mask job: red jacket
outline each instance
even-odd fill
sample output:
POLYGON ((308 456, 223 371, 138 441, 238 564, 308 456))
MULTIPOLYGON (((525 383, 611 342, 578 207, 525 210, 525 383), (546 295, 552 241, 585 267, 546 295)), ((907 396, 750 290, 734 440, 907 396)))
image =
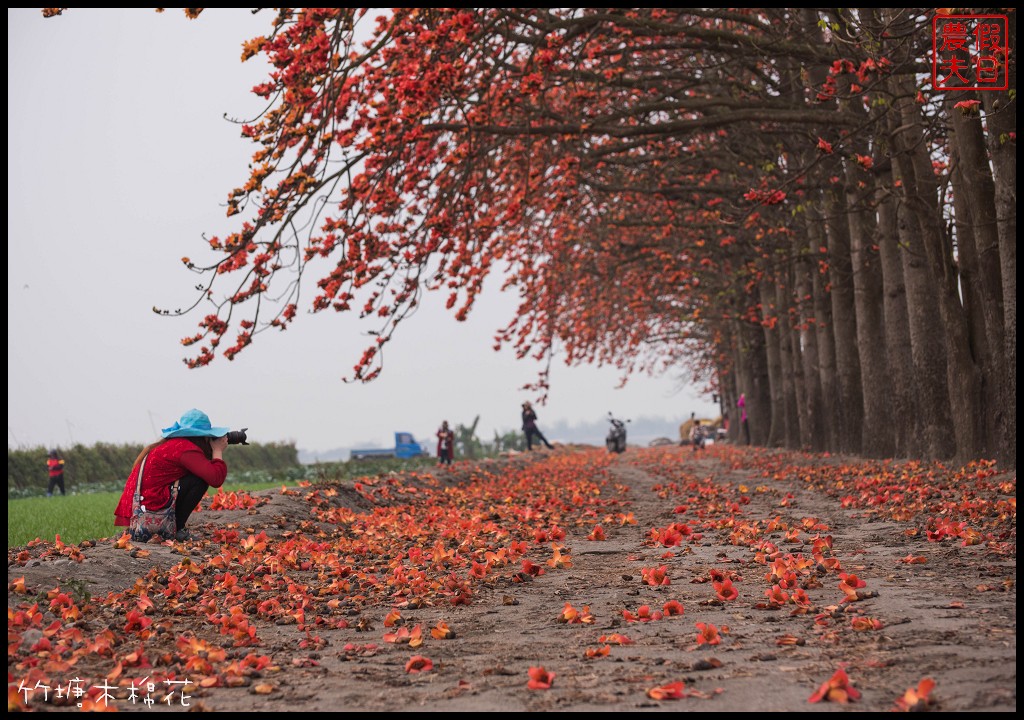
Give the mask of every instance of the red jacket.
MULTIPOLYGON (((150 451, 146 459, 141 492, 142 503, 148 510, 158 510, 167 506, 170 499, 170 486, 188 474, 194 474, 212 487, 221 487, 226 479, 227 467, 223 460, 208 460, 199 447, 186 438, 174 438, 165 441, 150 451)), ((115 512, 115 526, 129 526, 134 496, 138 475, 139 465, 135 465, 130 474, 115 512)))
POLYGON ((62 459, 48 458, 47 463, 50 478, 59 477, 63 474, 65 461, 62 459))
POLYGON ((439 430, 437 433, 438 440, 437 445, 437 457, 444 458, 453 459, 454 445, 454 433, 451 429, 443 430, 439 430))

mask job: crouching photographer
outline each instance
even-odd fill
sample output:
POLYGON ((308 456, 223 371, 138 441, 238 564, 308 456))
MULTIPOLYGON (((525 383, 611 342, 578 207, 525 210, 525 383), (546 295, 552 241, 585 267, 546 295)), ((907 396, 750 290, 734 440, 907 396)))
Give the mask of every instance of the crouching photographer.
POLYGON ((186 529, 187 520, 211 487, 221 487, 226 479, 227 466, 223 459, 224 448, 229 444, 247 444, 246 430, 232 431, 225 427, 213 427, 206 413, 192 408, 171 426, 161 431, 161 439, 145 447, 136 459, 115 512, 115 525, 127 527, 133 540, 146 543, 153 536, 181 541, 199 539, 186 529))

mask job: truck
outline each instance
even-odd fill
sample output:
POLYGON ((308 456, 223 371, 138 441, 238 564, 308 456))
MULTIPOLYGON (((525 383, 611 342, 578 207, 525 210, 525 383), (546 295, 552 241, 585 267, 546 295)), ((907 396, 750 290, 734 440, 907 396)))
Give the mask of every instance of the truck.
POLYGON ((384 448, 354 449, 350 451, 350 459, 354 460, 378 458, 410 458, 430 456, 429 450, 415 440, 413 434, 409 432, 395 432, 395 448, 384 448))

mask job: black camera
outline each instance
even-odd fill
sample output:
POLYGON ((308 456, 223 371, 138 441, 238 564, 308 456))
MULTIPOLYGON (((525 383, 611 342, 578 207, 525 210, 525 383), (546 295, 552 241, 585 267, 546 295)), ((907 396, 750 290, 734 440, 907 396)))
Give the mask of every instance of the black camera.
POLYGON ((227 441, 229 445, 235 445, 239 444, 244 445, 248 445, 246 431, 247 433, 248 428, 243 428, 238 431, 229 431, 227 434, 227 441))

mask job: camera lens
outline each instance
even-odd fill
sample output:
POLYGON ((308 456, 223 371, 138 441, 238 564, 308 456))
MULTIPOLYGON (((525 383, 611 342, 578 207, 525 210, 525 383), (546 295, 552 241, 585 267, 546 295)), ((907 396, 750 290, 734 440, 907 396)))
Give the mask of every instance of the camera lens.
POLYGON ((244 428, 239 431, 229 431, 227 434, 227 441, 229 445, 236 444, 248 445, 246 432, 248 428, 244 428))

